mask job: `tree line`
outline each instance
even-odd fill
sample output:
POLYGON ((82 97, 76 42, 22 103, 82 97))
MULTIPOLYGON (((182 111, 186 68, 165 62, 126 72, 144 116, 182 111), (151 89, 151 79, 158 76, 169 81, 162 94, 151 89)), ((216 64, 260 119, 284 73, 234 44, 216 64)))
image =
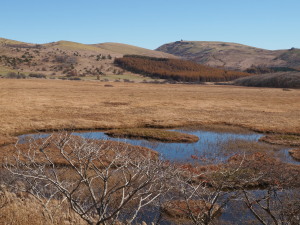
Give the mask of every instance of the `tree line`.
POLYGON ((198 64, 194 62, 178 59, 157 58, 151 57, 132 55, 126 55, 122 58, 116 58, 114 62, 117 66, 135 73, 141 74, 155 78, 165 79, 169 79, 181 82, 211 82, 228 81, 232 80, 249 75, 249 73, 236 71, 232 71, 220 69, 198 64))

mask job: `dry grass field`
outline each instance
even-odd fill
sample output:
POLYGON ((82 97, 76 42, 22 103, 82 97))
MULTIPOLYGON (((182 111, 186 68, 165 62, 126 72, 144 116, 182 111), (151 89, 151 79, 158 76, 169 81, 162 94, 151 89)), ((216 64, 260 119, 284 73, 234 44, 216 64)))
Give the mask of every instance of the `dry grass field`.
POLYGON ((0 142, 4 143, 11 136, 24 133, 63 128, 88 129, 139 127, 174 127, 199 124, 229 124, 244 127, 263 132, 290 133, 300 133, 300 90, 285 91, 281 89, 265 88, 257 88, 230 86, 163 84, 111 83, 107 84, 102 82, 87 81, 39 80, 40 79, 24 80, 0 79, 0 142))

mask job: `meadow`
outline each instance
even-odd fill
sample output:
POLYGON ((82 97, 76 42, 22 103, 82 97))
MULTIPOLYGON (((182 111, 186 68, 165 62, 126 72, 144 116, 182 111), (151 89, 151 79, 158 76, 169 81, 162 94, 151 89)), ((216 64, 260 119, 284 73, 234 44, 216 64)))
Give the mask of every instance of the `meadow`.
POLYGON ((300 134, 300 91, 294 89, 288 92, 281 89, 248 87, 205 85, 126 83, 120 82, 75 81, 30 79, 26 80, 0 79, 0 139, 3 143, 11 137, 19 134, 26 133, 59 129, 99 129, 137 127, 177 127, 193 125, 224 124, 243 127, 262 132, 300 134))

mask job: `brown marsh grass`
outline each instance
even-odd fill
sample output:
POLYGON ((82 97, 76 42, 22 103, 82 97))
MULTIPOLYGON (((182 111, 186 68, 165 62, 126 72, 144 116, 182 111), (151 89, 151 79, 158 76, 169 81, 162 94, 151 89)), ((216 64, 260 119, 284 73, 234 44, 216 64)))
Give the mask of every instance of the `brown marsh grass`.
POLYGON ((278 134, 276 135, 267 135, 259 139, 259 140, 267 143, 281 145, 296 146, 300 146, 300 136, 298 135, 290 135, 278 134))
POLYGON ((271 158, 275 156, 275 153, 281 150, 280 146, 275 145, 271 145, 266 143, 253 141, 244 140, 240 140, 238 139, 236 140, 229 140, 223 143, 220 143, 220 146, 221 152, 225 152, 223 154, 227 155, 238 154, 246 154, 248 155, 258 153, 262 153, 267 155, 271 157, 271 158))
POLYGON ((289 151, 289 154, 296 160, 300 161, 300 149, 293 149, 289 151))
POLYGON ((53 204, 50 205, 47 210, 43 207, 41 203, 35 198, 27 193, 23 192, 14 193, 7 191, 4 187, 0 187, 0 224, 6 225, 68 225, 72 224, 85 225, 86 223, 68 207, 67 208, 66 204, 59 206, 53 200, 53 204))
MULTIPOLYGON (((45 164, 46 165, 50 165, 47 159, 44 155, 44 151, 55 165, 63 167, 65 166, 69 166, 69 163, 64 158, 61 153, 59 147, 53 143, 57 143, 60 139, 54 135, 50 139, 43 138, 36 140, 28 139, 26 143, 18 144, 15 145, 11 144, 2 147, 0 154, 0 167, 6 163, 15 163, 15 160, 13 156, 18 156, 21 161, 25 160, 28 155, 34 154, 36 162, 45 164), (43 151, 40 150, 43 145, 43 151)), ((137 146, 121 142, 106 140, 92 140, 86 139, 88 143, 97 148, 103 152, 106 152, 100 155, 98 160, 103 163, 102 167, 111 162, 114 157, 116 157, 116 151, 120 152, 128 157, 137 159, 143 157, 147 157, 155 160, 159 157, 159 153, 151 149, 145 147, 137 146)), ((75 143, 82 143, 82 137, 71 136, 71 140, 75 143)), ((72 147, 68 146, 64 149, 68 154, 72 154, 72 147)))
POLYGON ((174 131, 169 131, 160 129, 150 128, 130 128, 126 129, 118 129, 110 130, 104 133, 112 137, 123 138, 134 138, 141 139, 154 140, 164 142, 190 143, 195 142, 196 142, 200 139, 197 136, 189 134, 182 133, 174 131))
POLYGON ((225 124, 243 127, 263 132, 292 133, 300 134, 300 90, 284 91, 280 89, 227 86, 166 84, 162 85, 150 84, 114 83, 114 87, 105 88, 104 83, 88 81, 83 82, 52 80, 12 80, 0 79, 0 136, 5 139, 7 135, 13 136, 23 133, 57 129, 88 129, 111 128, 142 127, 172 127, 207 124, 225 124))

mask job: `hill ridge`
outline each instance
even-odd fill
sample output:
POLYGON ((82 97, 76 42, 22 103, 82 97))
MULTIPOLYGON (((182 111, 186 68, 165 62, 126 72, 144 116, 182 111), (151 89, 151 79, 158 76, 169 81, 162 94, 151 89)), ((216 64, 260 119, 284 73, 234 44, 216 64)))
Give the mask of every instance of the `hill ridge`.
MULTIPOLYGON (((62 40, 43 44, 36 44, 16 41, 3 38, 0 38, 0 77, 9 75, 10 76, 18 77, 17 75, 39 77, 46 77, 77 78, 81 77, 83 80, 87 76, 96 79, 107 79, 107 76, 111 76, 115 77, 125 73, 131 75, 131 73, 120 68, 114 64, 114 59, 122 57, 127 54, 132 54, 152 57, 175 58, 179 58, 170 54, 120 43, 84 44, 78 42, 62 40)), ((124 75, 123 77, 111 78, 112 79, 127 79, 124 75)))
POLYGON ((31 43, 8 39, 0 37, 0 44, 16 44, 16 45, 20 44, 32 46, 32 45, 45 46, 45 47, 52 46, 56 46, 61 47, 68 48, 72 50, 75 50, 79 48, 81 50, 90 50, 94 51, 103 50, 110 51, 114 53, 121 54, 139 54, 147 56, 151 56, 156 57, 156 56, 169 58, 167 57, 177 58, 176 56, 166 53, 164 53, 149 49, 142 47, 132 45, 128 44, 113 42, 108 42, 92 44, 86 44, 74 41, 62 40, 52 42, 37 44, 39 43, 31 43), (134 51, 129 51, 134 48, 134 51), (120 49, 121 46, 124 49, 120 49))
POLYGON ((165 44, 157 48, 156 50, 175 55, 198 63, 216 67, 225 67, 229 69, 244 70, 253 66, 258 67, 300 67, 300 49, 293 48, 285 50, 271 50, 259 48, 242 44, 231 42, 209 41, 178 41, 165 44))

